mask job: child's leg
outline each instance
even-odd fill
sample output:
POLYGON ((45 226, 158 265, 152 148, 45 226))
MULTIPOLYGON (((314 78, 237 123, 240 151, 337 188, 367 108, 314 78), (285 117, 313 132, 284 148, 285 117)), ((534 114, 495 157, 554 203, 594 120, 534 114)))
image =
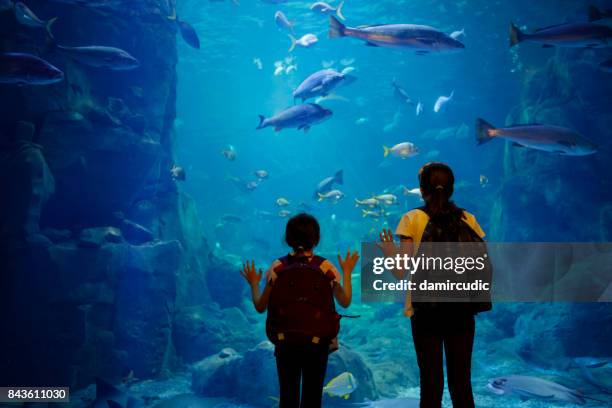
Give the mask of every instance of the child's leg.
POLYGON ((445 335, 444 342, 446 357, 446 361, 448 385, 451 397, 453 403, 453 407, 462 408, 474 408, 474 403, 471 382, 471 362, 475 328, 473 315, 455 319, 458 326, 451 332, 445 335))
POLYGON ((439 330, 435 330, 435 324, 428 319, 429 316, 417 316, 418 313, 411 317, 412 334, 420 375, 420 408, 441 408, 444 384, 443 361, 443 346, 442 335, 439 330))
POLYGON ((299 347, 287 345, 276 346, 275 352, 280 392, 280 399, 279 408, 299 408, 300 383, 301 373, 301 351, 299 347))
POLYGON ((302 389, 301 408, 321 408, 322 392, 328 360, 328 346, 311 345, 305 347, 303 354, 302 389))

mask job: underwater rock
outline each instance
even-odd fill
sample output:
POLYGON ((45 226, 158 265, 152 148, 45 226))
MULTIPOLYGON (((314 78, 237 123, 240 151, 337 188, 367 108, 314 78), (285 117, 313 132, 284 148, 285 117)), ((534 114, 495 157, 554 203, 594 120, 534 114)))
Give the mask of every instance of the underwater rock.
POLYGON ((122 212, 117 212, 115 215, 118 221, 117 227, 120 229, 127 242, 135 245, 139 245, 148 242, 152 241, 154 237, 153 233, 147 228, 137 223, 125 218, 122 212))
POLYGON ((122 232, 118 229, 113 227, 98 227, 96 228, 90 228, 82 230, 79 236, 78 241, 79 246, 91 248, 96 248, 101 246, 106 243, 121 243, 123 240, 122 232))
POLYGON ((206 270, 206 282, 212 298, 222 308, 241 306, 243 299, 242 294, 247 286, 240 274, 238 265, 234 265, 224 260, 214 258, 206 270))

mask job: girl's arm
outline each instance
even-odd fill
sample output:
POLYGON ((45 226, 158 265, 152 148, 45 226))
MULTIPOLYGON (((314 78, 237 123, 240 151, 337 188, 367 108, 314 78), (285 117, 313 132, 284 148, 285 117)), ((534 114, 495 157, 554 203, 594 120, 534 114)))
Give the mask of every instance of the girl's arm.
MULTIPOLYGON (((399 248, 395 246, 393 235, 390 229, 384 229, 380 234, 380 241, 379 246, 382 250, 385 257, 394 257, 398 254, 401 255, 406 254, 411 257, 413 253, 413 241, 411 237, 400 236, 400 243, 399 248)), ((395 269, 394 267, 391 271, 395 278, 399 280, 405 279, 404 278, 406 271, 401 269, 395 269)))
POLYGON ((272 286, 269 281, 266 284, 263 293, 260 294, 259 284, 262 277, 262 273, 261 269, 257 273, 254 262, 252 260, 250 265, 248 261, 247 261, 241 270, 241 274, 250 285, 253 304, 257 312, 262 313, 267 309, 270 294, 272 286))
POLYGON ((343 273, 343 284, 334 284, 334 296, 340 305, 345 308, 349 306, 352 300, 352 289, 351 274, 359 258, 359 254, 355 250, 352 254, 348 250, 344 261, 339 254, 338 257, 338 261, 343 273))

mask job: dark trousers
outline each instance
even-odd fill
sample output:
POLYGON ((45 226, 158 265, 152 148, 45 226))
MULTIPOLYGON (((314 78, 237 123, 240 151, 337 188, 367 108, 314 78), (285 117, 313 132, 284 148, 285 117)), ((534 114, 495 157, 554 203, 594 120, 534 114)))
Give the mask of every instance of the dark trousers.
POLYGON ((445 355, 448 385, 452 401, 453 408, 474 408, 474 403, 471 384, 471 360, 475 328, 474 317, 470 314, 446 315, 422 313, 416 312, 411 319, 412 334, 420 373, 420 408, 441 408, 444 384, 443 361, 443 351, 445 355))
POLYGON ((321 406, 323 384, 328 360, 328 345, 278 345, 275 351, 280 390, 280 401, 279 408, 320 408, 321 406), (301 400, 300 397, 300 384, 301 386, 301 400))

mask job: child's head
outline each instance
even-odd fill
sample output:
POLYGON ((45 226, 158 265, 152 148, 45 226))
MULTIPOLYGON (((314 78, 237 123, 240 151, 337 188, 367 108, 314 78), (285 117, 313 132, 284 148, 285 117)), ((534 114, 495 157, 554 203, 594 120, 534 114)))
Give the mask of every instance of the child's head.
POLYGON ((285 238, 286 243, 296 252, 309 251, 313 249, 319 242, 320 238, 320 226, 316 219, 311 215, 305 213, 301 213, 291 218, 286 225, 285 238))

